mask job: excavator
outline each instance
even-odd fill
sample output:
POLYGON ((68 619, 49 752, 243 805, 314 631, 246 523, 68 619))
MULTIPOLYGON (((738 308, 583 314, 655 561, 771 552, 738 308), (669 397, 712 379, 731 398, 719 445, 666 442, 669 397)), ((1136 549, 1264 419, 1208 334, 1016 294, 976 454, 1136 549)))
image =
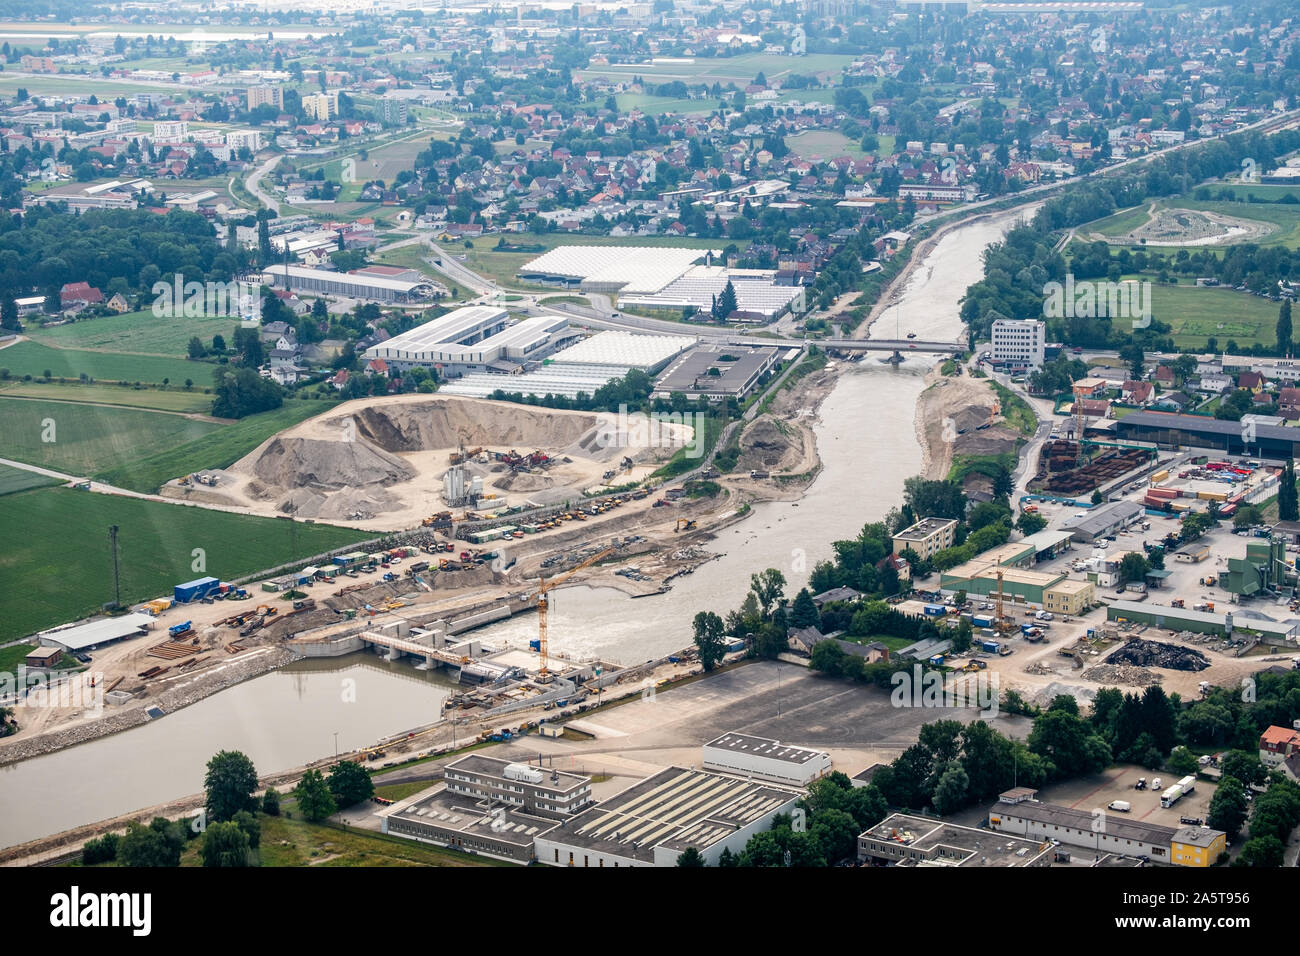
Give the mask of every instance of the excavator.
POLYGON ((674 529, 675 533, 684 530, 688 531, 696 529, 697 521, 693 519, 678 518, 674 529))
POLYGON ((541 579, 538 590, 537 608, 538 612, 539 638, 540 666, 537 679, 540 683, 548 683, 552 678, 548 668, 548 649, 547 624, 548 592, 578 571, 595 564, 614 551, 614 547, 609 546, 559 575, 550 579, 541 579))

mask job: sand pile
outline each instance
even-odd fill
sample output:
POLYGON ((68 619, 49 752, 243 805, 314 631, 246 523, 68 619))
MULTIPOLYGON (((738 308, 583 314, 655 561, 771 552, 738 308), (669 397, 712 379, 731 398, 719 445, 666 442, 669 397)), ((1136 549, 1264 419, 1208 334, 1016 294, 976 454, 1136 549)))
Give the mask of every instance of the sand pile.
POLYGON ((270 441, 251 463, 251 473, 268 488, 298 488, 303 487, 333 490, 375 484, 385 485, 414 478, 416 471, 400 458, 364 440, 326 440, 306 438, 276 437, 270 441))
POLYGON ((512 491, 522 493, 533 492, 551 488, 555 485, 555 480, 547 475, 538 475, 525 472, 515 472, 498 478, 491 482, 492 487, 504 491, 512 491))
POLYGON ((357 436, 389 452, 407 452, 445 448, 485 446, 495 448, 515 446, 521 453, 540 448, 565 448, 582 440, 598 423, 595 414, 565 415, 546 410, 500 403, 454 401, 432 397, 405 404, 370 406, 326 422, 340 426, 348 417, 355 421, 357 436))

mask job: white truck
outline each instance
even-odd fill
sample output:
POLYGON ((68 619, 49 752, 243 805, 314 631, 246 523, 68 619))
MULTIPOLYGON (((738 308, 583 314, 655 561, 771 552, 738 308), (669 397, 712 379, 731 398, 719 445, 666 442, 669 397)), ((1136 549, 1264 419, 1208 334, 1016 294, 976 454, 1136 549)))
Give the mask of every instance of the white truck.
POLYGON ((1174 806, 1181 798, 1194 792, 1195 788, 1195 776, 1185 776, 1181 780, 1164 791, 1161 797, 1161 807, 1166 808, 1174 806))

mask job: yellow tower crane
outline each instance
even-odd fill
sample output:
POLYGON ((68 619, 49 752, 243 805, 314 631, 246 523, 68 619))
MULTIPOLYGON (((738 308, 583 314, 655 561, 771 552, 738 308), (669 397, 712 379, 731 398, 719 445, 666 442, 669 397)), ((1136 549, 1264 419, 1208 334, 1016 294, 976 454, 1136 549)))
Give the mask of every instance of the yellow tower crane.
POLYGON ((537 679, 544 684, 550 680, 548 665, 547 609, 548 605, 547 592, 561 583, 578 571, 590 566, 607 556, 616 549, 611 546, 606 548, 556 577, 549 579, 541 579, 538 590, 537 608, 538 612, 539 634, 540 667, 537 679))

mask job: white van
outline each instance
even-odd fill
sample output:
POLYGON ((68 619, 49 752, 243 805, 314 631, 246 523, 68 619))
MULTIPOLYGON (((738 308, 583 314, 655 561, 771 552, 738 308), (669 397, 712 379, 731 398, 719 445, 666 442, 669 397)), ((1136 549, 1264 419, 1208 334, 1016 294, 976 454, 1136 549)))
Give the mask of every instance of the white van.
POLYGON ((1122 800, 1114 800, 1108 805, 1108 809, 1118 812, 1127 813, 1131 811, 1131 806, 1130 802, 1122 800))

